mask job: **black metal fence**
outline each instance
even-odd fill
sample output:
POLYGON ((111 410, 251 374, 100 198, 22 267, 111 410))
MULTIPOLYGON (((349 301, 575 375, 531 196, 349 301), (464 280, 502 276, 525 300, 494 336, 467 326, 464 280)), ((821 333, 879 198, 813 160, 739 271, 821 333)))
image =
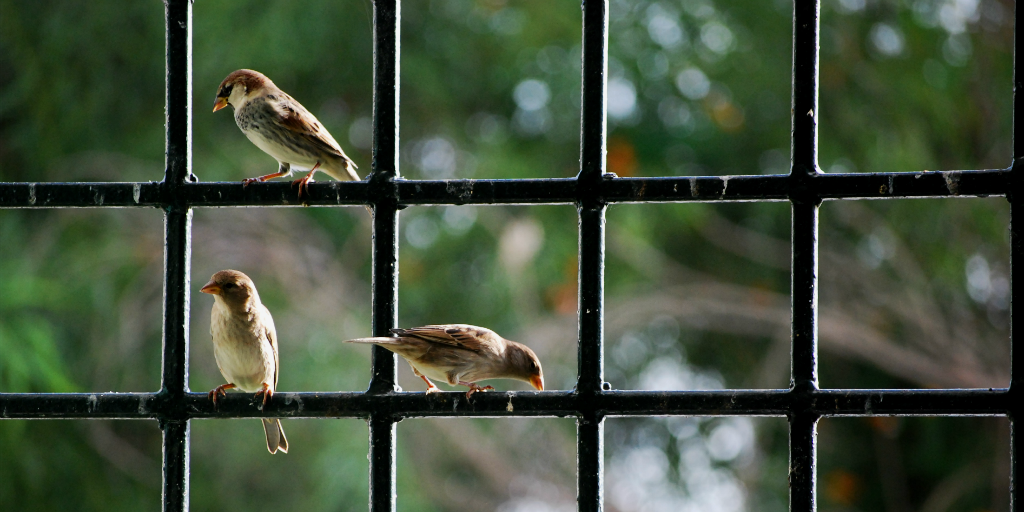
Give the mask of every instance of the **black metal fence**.
MULTIPOLYGON (((398 177, 399 0, 374 0, 374 54, 373 164, 367 181, 312 183, 305 203, 315 206, 367 204, 373 208, 372 335, 388 335, 397 322, 398 209, 413 204, 576 204, 579 216, 578 382, 573 391, 516 392, 510 409, 507 394, 480 393, 467 405, 461 393, 396 392, 396 356, 374 346, 371 383, 366 393, 279 393, 262 411, 244 395, 228 395, 215 411, 206 393, 192 393, 187 390, 191 219, 194 207, 297 205, 299 200, 288 182, 244 188, 239 183, 197 183, 191 172, 191 133, 192 1, 166 0, 166 175, 161 183, 0 183, 0 208, 159 207, 165 211, 165 251, 162 389, 156 393, 0 394, 0 418, 157 419, 163 432, 163 510, 180 511, 188 509, 190 419, 197 418, 282 417, 328 418, 359 417, 369 420, 370 511, 395 511, 396 424, 403 418, 453 416, 556 416, 577 418, 577 509, 592 512, 603 509, 603 420, 609 416, 689 415, 787 416, 790 426, 790 510, 815 511, 816 423, 822 416, 1008 416, 1011 427, 1011 510, 1017 510, 1016 483, 1019 444, 1015 439, 1015 421, 1020 411, 1019 385, 1014 378, 1008 389, 873 390, 819 389, 817 374, 817 235, 819 202, 828 199, 883 199, 917 197, 1006 196, 1011 204, 1011 269, 1024 265, 1024 228, 1014 220, 1022 211, 1019 165, 1024 154, 1024 79, 1015 73, 1013 165, 1008 169, 868 174, 821 174, 817 165, 818 46, 820 6, 818 0, 794 0, 791 168, 789 175, 701 177, 621 178, 605 174, 608 0, 584 0, 581 165, 576 179, 406 181, 398 177), (685 202, 790 201, 792 206, 792 376, 789 390, 664 391, 613 391, 603 380, 605 209, 608 203, 685 202)), ((1011 347, 1011 376, 1021 375, 1022 350, 1011 347)), ((1015 71, 1024 70, 1022 40, 1014 39, 1015 71)), ((1014 279, 1010 290, 1013 305, 1024 299, 1024 285, 1014 279)))

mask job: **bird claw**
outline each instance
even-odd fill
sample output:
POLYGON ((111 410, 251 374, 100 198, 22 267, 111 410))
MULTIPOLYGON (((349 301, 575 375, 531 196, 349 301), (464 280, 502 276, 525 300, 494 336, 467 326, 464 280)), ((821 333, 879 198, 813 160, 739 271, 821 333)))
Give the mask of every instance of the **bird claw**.
POLYGON ((298 185, 298 196, 301 200, 304 192, 308 195, 308 183, 314 181, 308 176, 292 181, 293 186, 298 185))
POLYGON ((313 167, 307 175, 292 182, 293 186, 297 184, 299 188, 298 193, 299 200, 300 198, 301 200, 304 190, 308 196, 308 183, 314 182, 313 175, 321 165, 318 161, 313 167))
POLYGON ((262 394, 262 403, 259 410, 262 410, 266 405, 268 400, 272 399, 274 392, 267 383, 264 382, 261 389, 255 393, 255 398, 259 398, 262 394))
POLYGON ((288 175, 291 172, 283 171, 277 172, 266 175, 244 179, 242 182, 243 188, 247 187, 250 183, 260 183, 275 178, 288 175))
POLYGON ((493 386, 489 385, 483 387, 479 386, 475 383, 470 383, 460 382, 461 385, 465 385, 470 388, 466 395, 467 400, 470 399, 473 394, 479 391, 494 390, 493 386))
POLYGON ((226 397, 226 390, 231 389, 236 387, 235 384, 229 383, 218 386, 208 393, 209 398, 213 403, 215 409, 218 407, 217 400, 218 395, 226 397))
POLYGON ((426 390, 426 394, 430 394, 437 393, 441 391, 436 385, 425 376, 421 374, 413 368, 417 375, 428 385, 428 389, 426 390))

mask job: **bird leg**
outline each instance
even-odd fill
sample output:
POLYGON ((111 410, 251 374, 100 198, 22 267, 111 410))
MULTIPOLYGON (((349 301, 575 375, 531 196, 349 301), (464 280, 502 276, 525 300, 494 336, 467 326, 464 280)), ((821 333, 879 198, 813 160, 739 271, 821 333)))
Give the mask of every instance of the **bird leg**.
POLYGON ((262 410, 265 406, 268 400, 271 399, 274 393, 269 384, 264 381, 260 390, 255 393, 255 398, 259 398, 262 394, 262 405, 260 409, 262 410))
POLYGON ((425 376, 421 374, 420 377, 422 379, 427 383, 428 387, 426 391, 427 395, 428 394, 436 393, 441 391, 436 385, 425 376))
POLYGON ((252 183, 260 182, 264 182, 271 179, 283 176, 286 176, 291 173, 290 164, 281 163, 278 172, 257 177, 244 179, 242 182, 243 188, 252 183))
POLYGON ((236 387, 236 385, 232 383, 228 383, 219 386, 210 391, 208 394, 209 397, 213 403, 215 408, 217 407, 217 398, 218 394, 222 396, 226 396, 226 390, 231 389, 236 387))
POLYGON ((483 387, 479 386, 475 383, 469 382, 459 381, 460 385, 468 386, 470 388, 466 395, 468 400, 476 391, 494 390, 493 386, 488 385, 483 387))
POLYGON ((308 193, 308 184, 314 181, 312 177, 317 170, 321 166, 320 162, 317 162, 311 170, 307 175, 297 180, 293 181, 293 185, 297 184, 299 188, 298 195, 301 200, 304 189, 308 193))

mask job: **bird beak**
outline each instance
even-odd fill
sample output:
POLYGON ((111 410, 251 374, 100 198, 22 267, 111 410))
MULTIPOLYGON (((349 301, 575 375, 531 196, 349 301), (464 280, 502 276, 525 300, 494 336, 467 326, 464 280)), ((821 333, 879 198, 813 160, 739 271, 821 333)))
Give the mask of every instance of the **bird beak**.
POLYGON ((531 376, 529 381, 532 386, 536 389, 540 391, 544 391, 544 386, 543 377, 540 375, 531 376))
POLYGON ((219 110, 224 108, 228 105, 228 101, 226 97, 218 97, 213 108, 213 112, 217 112, 219 110))
POLYGON ((219 295, 221 292, 221 287, 212 280, 209 282, 200 289, 201 292, 214 295, 219 295))

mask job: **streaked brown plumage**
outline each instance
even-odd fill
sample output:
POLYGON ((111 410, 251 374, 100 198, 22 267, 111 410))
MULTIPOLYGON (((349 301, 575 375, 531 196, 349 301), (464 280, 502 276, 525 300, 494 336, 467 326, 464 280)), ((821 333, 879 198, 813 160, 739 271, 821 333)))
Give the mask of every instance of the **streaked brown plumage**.
POLYGON ((520 343, 505 339, 489 329, 465 324, 449 324, 445 325, 432 325, 407 329, 390 329, 398 337, 377 337, 353 339, 345 342, 377 344, 401 356, 409 362, 413 372, 428 384, 428 393, 440 391, 429 379, 442 380, 453 386, 462 385, 468 386, 467 399, 475 392, 494 388, 490 386, 479 387, 476 383, 483 380, 505 378, 528 382, 536 389, 543 390, 543 372, 536 354, 528 347, 520 343))
POLYGON ((254 144, 279 162, 279 172, 244 180, 245 185, 291 174, 292 166, 311 170, 307 175, 293 182, 298 185, 300 199, 317 169, 323 171, 335 179, 356 181, 360 179, 354 170, 358 167, 344 152, 336 141, 315 117, 297 101, 280 89, 266 76, 254 70, 242 69, 229 74, 220 85, 213 110, 215 112, 229 105, 233 107, 236 123, 242 131, 254 144))
MULTIPOLYGON (((257 397, 262 396, 263 406, 271 398, 277 386, 279 370, 279 346, 273 319, 269 311, 262 303, 252 280, 243 273, 235 270, 223 270, 214 274, 201 291, 213 295, 215 300, 211 314, 211 331, 216 362, 227 383, 210 391, 209 395, 216 408, 218 395, 226 395, 225 390, 235 388, 248 392, 255 392, 257 397)), ((262 419, 267 441, 268 450, 273 454, 279 450, 286 454, 288 450, 288 443, 279 419, 262 419)))

